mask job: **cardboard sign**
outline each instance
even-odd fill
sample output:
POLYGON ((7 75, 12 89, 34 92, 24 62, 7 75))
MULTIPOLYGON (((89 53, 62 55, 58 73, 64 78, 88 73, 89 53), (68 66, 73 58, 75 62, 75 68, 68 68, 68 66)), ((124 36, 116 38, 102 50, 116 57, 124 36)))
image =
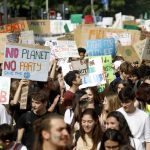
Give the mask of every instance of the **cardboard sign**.
POLYGON ((141 61, 133 47, 134 46, 124 46, 118 45, 118 49, 117 47, 118 51, 117 49, 118 53, 120 53, 122 57, 123 57, 125 61, 128 61, 132 63, 137 61, 140 62, 141 61))
POLYGON ((30 30, 33 30, 35 34, 40 34, 38 35, 42 34, 40 35, 45 34, 50 34, 50 20, 28 20, 27 22, 30 30))
POLYGON ((133 45, 134 48, 137 54, 141 61, 142 61, 143 57, 143 53, 146 42, 146 38, 145 40, 140 41, 133 45))
POLYGON ((3 76, 8 76, 12 78, 23 79, 41 81, 47 81, 48 73, 49 64, 50 56, 50 52, 48 47, 36 46, 23 45, 15 44, 7 44, 4 56, 3 73, 2 71, 3 76))
POLYGON ((107 28, 102 28, 92 25, 81 25, 74 30, 74 37, 78 47, 85 47, 86 45, 86 41, 88 40, 92 40, 104 38, 107 38, 107 34, 105 33, 111 33, 115 34, 116 32, 116 34, 121 33, 125 33, 129 35, 131 35, 131 40, 132 44, 133 44, 140 40, 140 36, 141 32, 140 31, 132 30, 115 29, 107 28))
POLYGON ((51 47, 51 54, 55 55, 56 58, 60 58, 71 57, 79 57, 78 51, 77 48, 75 41, 67 41, 55 40, 50 42, 52 43, 51 47))
POLYGON ((1 26, 0 27, 0 33, 5 33, 16 32, 21 31, 28 30, 28 25, 26 21, 20 21, 22 22, 11 23, 13 24, 8 24, 1 26))
POLYGON ((93 40, 88 40, 86 43, 86 48, 88 56, 97 56, 106 55, 110 55, 114 56, 115 54, 115 42, 114 38, 105 38, 107 39, 93 40))
POLYGON ((34 37, 34 32, 30 30, 28 31, 22 31, 20 34, 20 39, 19 39, 21 44, 35 44, 34 37))
POLYGON ((144 49, 142 58, 144 59, 142 60, 150 60, 150 38, 147 38, 146 41, 144 49))
POLYGON ((28 95, 29 86, 28 85, 24 85, 21 90, 20 104, 20 109, 26 109, 27 105, 27 101, 28 95))
POLYGON ((146 31, 141 31, 141 35, 140 40, 143 40, 147 38, 150 38, 150 32, 146 31))
POLYGON ((10 78, 6 77, 4 77, 0 76, 0 104, 9 104, 9 100, 10 90, 10 78))
POLYGON ((7 41, 8 43, 7 36, 9 33, 0 33, 0 63, 3 63, 4 57, 4 51, 6 43, 7 41))

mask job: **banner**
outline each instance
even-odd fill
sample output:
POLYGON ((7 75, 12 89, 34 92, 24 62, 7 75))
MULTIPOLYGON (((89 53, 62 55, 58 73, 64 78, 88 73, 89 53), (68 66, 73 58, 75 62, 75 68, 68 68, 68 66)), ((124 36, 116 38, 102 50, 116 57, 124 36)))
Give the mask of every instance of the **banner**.
POLYGON ((41 81, 47 81, 48 76, 48 72, 50 56, 50 50, 48 50, 48 47, 38 46, 34 46, 14 44, 7 44, 4 56, 3 73, 2 71, 3 76, 8 76, 12 78, 23 79, 41 81))
POLYGON ((114 38, 104 38, 106 39, 92 40, 87 40, 86 45, 86 49, 88 56, 97 56, 106 55, 110 55, 114 56, 115 54, 115 42, 114 38))
POLYGON ((4 77, 0 76, 0 104, 9 104, 9 100, 10 90, 10 78, 6 77, 4 77))
POLYGON ((150 38, 147 38, 146 41, 144 49, 142 58, 144 59, 142 60, 150 60, 150 38))
POLYGON ((7 33, 14 32, 18 32, 26 30, 28 30, 28 26, 27 21, 20 21, 22 22, 11 23, 13 24, 8 24, 1 26, 0 27, 0 33, 7 33))

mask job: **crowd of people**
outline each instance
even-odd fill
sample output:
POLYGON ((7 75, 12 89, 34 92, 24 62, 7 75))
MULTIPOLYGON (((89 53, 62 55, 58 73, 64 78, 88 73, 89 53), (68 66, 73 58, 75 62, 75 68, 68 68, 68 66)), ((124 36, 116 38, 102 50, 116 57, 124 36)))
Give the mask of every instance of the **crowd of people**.
MULTIPOLYGON (((150 150, 150 66, 144 64, 136 64, 125 61, 122 56, 115 56, 112 62, 114 66, 115 78, 110 84, 106 84, 105 90, 99 92, 99 86, 88 87, 80 89, 79 86, 82 85, 82 79, 78 70, 69 71, 65 76, 63 76, 62 69, 57 63, 55 58, 51 63, 48 79, 46 82, 22 80, 16 79, 11 79, 10 98, 9 105, 0 104, 0 149, 3 150, 150 150), (23 85, 29 87, 26 109, 20 109, 20 100, 23 85), (65 83, 70 87, 66 89, 65 83)), ((83 48, 79 48, 79 60, 84 59, 87 51, 83 48)))

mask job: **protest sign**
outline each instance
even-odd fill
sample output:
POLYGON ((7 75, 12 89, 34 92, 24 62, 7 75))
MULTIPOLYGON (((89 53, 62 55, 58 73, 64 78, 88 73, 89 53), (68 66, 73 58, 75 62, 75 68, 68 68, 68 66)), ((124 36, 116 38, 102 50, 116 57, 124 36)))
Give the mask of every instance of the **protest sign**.
POLYGON ((86 45, 86 41, 89 40, 93 40, 91 39, 95 40, 96 39, 107 38, 109 32, 110 33, 117 34, 117 35, 122 33, 126 33, 125 36, 127 36, 128 34, 129 38, 131 34, 131 40, 132 44, 133 44, 140 40, 141 31, 140 33, 140 31, 132 30, 119 29, 103 28, 92 25, 81 25, 74 30, 74 38, 76 42, 78 47, 85 47, 86 45))
POLYGON ((150 38, 147 38, 146 41, 144 49, 142 58, 144 59, 142 60, 150 60, 150 38))
POLYGON ((13 24, 8 24, 1 26, 0 27, 0 33, 4 33, 17 32, 21 31, 28 30, 28 26, 27 21, 20 21, 22 22, 11 23, 13 24))
POLYGON ((106 37, 109 38, 114 38, 115 39, 115 43, 119 42, 122 44, 120 45, 126 46, 131 45, 132 41, 131 40, 131 34, 127 32, 118 33, 106 32, 106 37))
POLYGON ((8 77, 4 77, 0 76, 0 104, 9 104, 9 100, 10 90, 10 78, 8 77))
POLYGON ((7 41, 8 43, 7 36, 9 33, 0 33, 0 63, 3 63, 4 55, 4 51, 6 43, 7 41))
POLYGON ((43 81, 47 81, 49 64, 50 56, 50 51, 48 47, 41 46, 37 46, 33 45, 34 46, 19 44, 7 44, 4 56, 3 73, 2 71, 3 76, 8 76, 12 78, 23 79, 32 80, 43 81))
POLYGON ((27 31, 22 31, 20 34, 20 38, 19 36, 20 40, 19 38, 21 44, 35 44, 34 39, 34 32, 31 30, 27 31))
POLYGON ((50 20, 50 33, 53 35, 62 34, 66 33, 66 27, 68 27, 68 29, 67 29, 70 33, 72 31, 76 28, 76 24, 72 24, 70 20, 50 20))
POLYGON ((117 53, 121 54, 121 56, 125 59, 123 60, 128 61, 132 63, 137 61, 140 62, 141 62, 141 61, 136 52, 133 46, 124 46, 118 45, 117 49, 117 53))
POLYGON ((82 22, 82 14, 72 14, 71 17, 71 23, 77 23, 81 24, 82 22))
POLYGON ((146 38, 145 40, 140 41, 133 45, 134 48, 137 54, 141 61, 142 61, 143 57, 142 59, 143 56, 143 53, 146 42, 146 38))
POLYGON ((68 40, 64 41, 58 40, 54 40, 50 42, 52 43, 51 47, 51 54, 55 55, 56 58, 60 58, 73 57, 79 57, 78 51, 77 48, 75 41, 68 41, 70 40, 66 41, 68 40))
POLYGON ((27 22, 30 30, 33 30, 34 33, 39 35, 42 34, 50 34, 50 20, 28 20, 27 22))
POLYGON ((81 60, 71 61, 71 65, 73 70, 79 70, 80 72, 81 77, 82 76, 87 74, 87 66, 88 68, 87 64, 88 66, 87 62, 88 64, 88 59, 83 59, 81 60))
POLYGON ((115 78, 114 73, 114 71, 112 67, 112 56, 110 55, 106 55, 108 56, 102 56, 101 59, 102 57, 103 67, 105 74, 106 82, 110 84, 115 78))
POLYGON ((29 85, 24 85, 21 90, 20 104, 20 109, 26 109, 27 105, 27 103, 28 95, 29 85))
POLYGON ((115 54, 115 42, 114 38, 104 38, 106 39, 92 40, 87 40, 86 44, 86 48, 88 56, 97 56, 106 55, 110 55, 114 56, 115 54))
POLYGON ((140 40, 143 40, 147 38, 150 38, 150 32, 146 31, 141 31, 141 35, 140 40))
POLYGON ((98 57, 88 57, 88 62, 87 75, 82 76, 82 85, 78 88, 84 88, 94 86, 96 86, 101 84, 105 84, 106 82, 106 81, 104 73, 102 60, 100 56, 98 57))

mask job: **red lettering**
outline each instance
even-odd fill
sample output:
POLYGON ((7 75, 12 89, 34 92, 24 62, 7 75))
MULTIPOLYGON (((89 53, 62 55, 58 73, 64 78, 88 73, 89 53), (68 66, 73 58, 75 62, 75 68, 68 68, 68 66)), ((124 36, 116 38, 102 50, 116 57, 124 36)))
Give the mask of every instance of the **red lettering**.
POLYGON ((14 61, 8 61, 10 62, 5 61, 4 64, 4 70, 8 70, 15 71, 16 69, 16 62, 14 61))
POLYGON ((18 58, 19 51, 18 48, 13 48, 9 49, 11 48, 6 48, 6 50, 5 57, 8 58, 8 57, 13 58, 18 58))
POLYGON ((4 103, 4 101, 5 103, 7 99, 6 96, 7 95, 6 91, 0 91, 0 102, 4 103))

